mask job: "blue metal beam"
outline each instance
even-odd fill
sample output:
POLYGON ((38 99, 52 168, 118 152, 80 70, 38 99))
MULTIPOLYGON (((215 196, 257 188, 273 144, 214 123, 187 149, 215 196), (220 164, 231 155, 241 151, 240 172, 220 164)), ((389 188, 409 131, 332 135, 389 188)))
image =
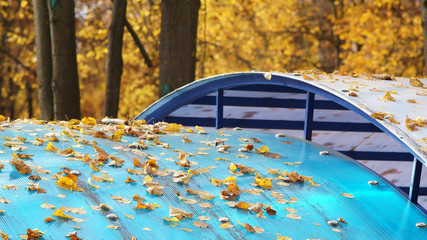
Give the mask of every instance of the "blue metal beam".
POLYGON ((339 151, 342 153, 354 159, 359 160, 363 160, 384 161, 404 161, 408 162, 413 161, 413 155, 407 152, 383 152, 377 151, 379 152, 365 151, 339 151))
POLYGON ((315 94, 310 92, 307 92, 306 101, 306 105, 305 110, 306 110, 305 114, 304 129, 304 138, 307 140, 311 141, 312 137, 313 124, 314 106, 314 102, 315 94))
MULTIPOLYGON (((247 107, 280 108, 298 108, 302 109, 305 108, 306 100, 300 99, 288 99, 266 98, 237 97, 232 97, 224 96, 224 106, 243 106, 247 107)), ((331 110, 348 110, 348 109, 332 101, 326 100, 314 100, 314 109, 331 110)), ((200 105, 216 105, 216 96, 204 96, 194 101, 189 104, 200 105)))
POLYGON ((413 170, 412 175, 411 184, 409 192, 409 198, 411 202, 415 203, 418 201, 418 197, 420 189, 420 184, 422 167, 422 163, 416 158, 414 158, 413 170))
MULTIPOLYGON (((227 118, 223 120, 223 127, 235 127, 237 126, 245 128, 270 129, 287 129, 304 130, 304 121, 282 120, 272 120, 250 119, 237 119, 227 118)), ((339 131, 362 132, 382 132, 378 128, 373 125, 369 123, 354 123, 332 122, 320 122, 314 121, 312 128, 313 130, 326 131, 339 131)), ((168 117, 161 119, 170 122, 179 123, 184 125, 191 126, 199 125, 200 126, 208 126, 212 127, 216 126, 215 122, 215 118, 205 118, 183 117, 168 117)))
POLYGON ((216 101, 216 119, 215 126, 216 124, 216 129, 219 129, 223 127, 223 109, 224 105, 223 101, 224 91, 223 89, 219 89, 217 92, 216 101))

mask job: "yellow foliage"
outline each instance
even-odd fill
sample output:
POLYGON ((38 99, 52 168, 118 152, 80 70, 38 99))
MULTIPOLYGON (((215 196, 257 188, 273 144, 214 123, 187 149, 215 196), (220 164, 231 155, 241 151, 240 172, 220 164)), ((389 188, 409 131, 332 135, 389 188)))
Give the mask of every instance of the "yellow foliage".
MULTIPOLYGON (((207 0, 202 2, 199 14, 196 79, 229 72, 257 70, 270 71, 302 70, 319 68, 328 72, 335 70, 358 73, 387 73, 402 76, 420 76, 424 70, 423 46, 423 35, 421 24, 420 1, 369 0, 361 1, 240 0, 224 1, 207 0)), ((159 70, 160 0, 140 0, 128 2, 127 19, 143 42, 145 48, 153 62, 153 68, 147 67, 130 34, 125 30, 123 38, 123 70, 120 93, 119 118, 132 118, 157 99, 159 70)), ((16 113, 13 117, 27 117, 27 89, 31 90, 34 102, 35 115, 38 116, 37 89, 35 72, 36 64, 34 39, 33 4, 28 0, 20 1, 1 1, 0 16, 7 24, 0 25, 0 34, 5 38, 3 48, 7 50, 8 54, 1 52, 2 66, 0 74, 11 81, 3 81, 0 96, 3 106, 15 106, 16 113)), ((102 117, 105 92, 105 88, 108 29, 111 19, 111 1, 84 0, 76 2, 76 34, 78 41, 77 57, 82 111, 82 116, 92 116, 98 119, 102 117), (80 14, 83 8, 86 14, 80 14)), ((94 122, 92 118, 83 118, 82 122, 90 125, 94 122)), ((314 79, 316 75, 305 74, 305 79, 314 79)), ((418 85, 415 77, 412 83, 418 85)))

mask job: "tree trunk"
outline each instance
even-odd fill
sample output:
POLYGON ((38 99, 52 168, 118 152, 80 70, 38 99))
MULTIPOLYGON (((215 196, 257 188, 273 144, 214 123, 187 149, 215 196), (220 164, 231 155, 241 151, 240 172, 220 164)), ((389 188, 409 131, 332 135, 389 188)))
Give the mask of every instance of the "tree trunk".
POLYGON ((424 40, 424 57, 425 69, 425 73, 427 76, 427 0, 422 0, 421 4, 422 16, 422 24, 424 40))
POLYGON ((50 7, 51 40, 52 46, 52 66, 54 102, 54 117, 58 120, 62 120, 75 118, 80 119, 80 97, 78 75, 77 71, 76 48, 75 25, 74 4, 74 0, 60 0, 54 8, 50 7))
POLYGON ((115 0, 113 3, 113 10, 111 24, 109 30, 108 46, 107 65, 106 67, 107 71, 106 88, 105 93, 104 112, 104 116, 117 118, 120 92, 120 85, 122 73, 123 65, 122 55, 123 35, 126 18, 126 10, 127 0, 115 0))
POLYGON ((37 63, 38 96, 40 108, 40 118, 46 120, 53 120, 54 115, 53 106, 52 77, 52 56, 51 41, 49 17, 48 0, 33 0, 34 8, 35 36, 37 63))
POLYGON ((195 80, 196 54, 198 12, 201 5, 200 0, 162 0, 161 5, 161 23, 160 46, 160 63, 159 84, 160 96, 164 96, 171 91, 195 80))

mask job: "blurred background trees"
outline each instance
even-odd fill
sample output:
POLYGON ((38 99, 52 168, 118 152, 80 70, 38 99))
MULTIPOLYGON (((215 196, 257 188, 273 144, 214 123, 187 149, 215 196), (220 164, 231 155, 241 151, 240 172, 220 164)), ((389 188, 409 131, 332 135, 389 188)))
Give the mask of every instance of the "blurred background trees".
MULTIPOLYGON (((195 79, 228 72, 257 70, 264 71, 288 71, 310 69, 321 69, 327 72, 336 70, 363 73, 387 73, 399 76, 424 76, 425 66, 421 5, 424 1, 412 0, 290 0, 286 1, 264 0, 231 0, 225 1, 201 0, 198 17, 195 79)), ((43 58, 36 54, 36 29, 34 19, 38 0, 0 0, 0 86, 0 113, 14 118, 43 116, 39 109, 37 77, 43 78, 35 63, 43 58)), ((161 0, 128 0, 127 5, 126 20, 130 28, 124 28, 122 53, 123 65, 120 88, 118 116, 122 118, 131 118, 158 98, 160 65, 161 0), (151 67, 147 64, 147 54, 151 67)), ((111 0, 75 0, 76 50, 80 94, 81 116, 103 117, 107 74, 108 38, 112 16, 113 4, 111 0)))

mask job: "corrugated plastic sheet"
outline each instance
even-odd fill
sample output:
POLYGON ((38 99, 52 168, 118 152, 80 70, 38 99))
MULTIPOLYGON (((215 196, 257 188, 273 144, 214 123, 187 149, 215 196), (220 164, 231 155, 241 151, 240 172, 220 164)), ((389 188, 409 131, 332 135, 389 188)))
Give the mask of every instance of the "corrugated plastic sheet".
MULTIPOLYGON (((101 170, 113 178, 113 182, 91 182, 100 186, 99 190, 85 184, 90 175, 102 176, 101 172, 95 172, 86 164, 81 161, 69 161, 53 152, 45 151, 46 143, 39 147, 27 142, 51 132, 58 134, 59 142, 51 142, 59 149, 70 147, 84 154, 96 155, 93 146, 81 144, 79 149, 74 140, 61 133, 64 127, 52 125, 22 124, 15 123, 0 133, 4 137, 26 137, 27 141, 22 146, 29 147, 21 152, 35 155, 25 162, 33 167, 38 166, 53 173, 40 175, 48 179, 36 182, 48 193, 36 193, 26 190, 29 175, 19 174, 10 163, 13 151, 9 147, 1 146, 0 161, 6 166, 0 171, 0 198, 9 199, 11 203, 0 203, 0 208, 6 212, 0 215, 0 229, 14 239, 20 239, 19 234, 25 234, 27 228, 45 231, 44 239, 64 239, 69 232, 77 231, 79 237, 86 239, 129 239, 133 236, 138 239, 275 239, 279 236, 287 236, 294 239, 427 239, 427 230, 414 226, 418 222, 427 222, 427 216, 385 181, 359 164, 332 150, 329 155, 319 155, 325 148, 299 139, 287 137, 278 138, 271 133, 236 131, 208 131, 206 135, 190 133, 161 134, 159 140, 163 143, 169 143, 170 149, 148 143, 148 149, 140 151, 158 158, 159 169, 187 170, 168 160, 179 155, 176 149, 195 154, 186 158, 196 163, 191 169, 209 168, 210 172, 192 176, 188 184, 174 183, 171 176, 156 176, 153 181, 165 186, 163 196, 150 195, 142 184, 145 175, 131 175, 125 170, 134 168, 132 159, 137 158, 144 162, 146 157, 128 150, 126 145, 139 139, 126 135, 118 142, 99 138, 73 131, 89 141, 94 140, 109 154, 122 158, 126 161, 121 168, 104 165, 101 170), (218 187, 211 185, 210 179, 223 179, 233 175, 228 168, 232 162, 255 168, 263 178, 273 178, 272 190, 266 190, 258 196, 245 192, 236 200, 251 203, 263 202, 278 212, 274 217, 264 213, 265 218, 258 218, 251 211, 229 207, 219 196, 221 191, 226 189, 225 185, 218 187), (59 188, 50 175, 63 170, 62 166, 82 172, 78 183, 85 191, 77 192, 59 188), (292 183, 288 186, 278 185, 277 175, 269 174, 266 168, 294 171, 313 178, 321 186, 313 186, 309 183, 292 183), (237 158, 238 150, 245 142, 238 139, 258 137, 262 143, 254 143, 255 149, 267 144, 271 152, 280 154, 281 158, 275 159, 253 152, 245 153, 249 158, 237 158), (82 223, 56 217, 54 222, 45 224, 44 220, 56 210, 39 207, 45 202, 60 207, 82 208, 88 213, 84 214, 65 213, 73 217, 84 219, 82 223), (162 207, 152 210, 134 209, 136 202, 128 204, 119 203, 110 198, 111 194, 131 200, 135 193, 149 201, 162 207), (178 223, 166 221, 162 218, 169 216, 169 206, 177 207, 194 214, 193 218, 182 220, 178 223), (227 153, 219 153, 214 146, 207 146, 205 142, 211 142, 218 138, 224 138, 226 144, 231 146, 227 153), (216 197, 211 200, 203 200, 197 195, 190 195, 184 191, 189 188, 212 193, 216 197), (271 195, 272 191, 281 193, 284 199, 297 198, 297 203, 280 204, 271 195), (327 223, 331 219, 336 220, 340 217, 349 223, 337 226, 340 232, 333 231, 327 223), (262 233, 250 233, 236 221, 265 229, 262 233), (229 217, 234 228, 220 229, 219 217, 229 217), (89 206, 99 206, 101 202, 114 208, 110 212, 92 210, 89 206), (199 221, 200 216, 209 217, 206 228, 195 227, 192 222, 199 221), (302 219, 289 219, 285 208, 293 208, 302 219), (184 197, 197 200, 197 204, 188 204, 178 199, 176 191, 184 197), (109 212, 118 214, 119 219, 115 221, 105 218, 109 212), (18 185, 18 190, 1 189, 8 184, 18 185), (213 208, 201 208, 198 203, 210 203, 213 208), (181 138, 185 134, 193 143, 184 143, 181 138), (128 176, 138 182, 130 184, 124 182, 128 176), (369 180, 379 181, 379 186, 368 185, 369 180), (198 155, 199 148, 210 148, 202 151, 210 155, 198 155), (287 165, 283 162, 301 162, 301 165, 287 165), (118 226, 118 230, 108 229, 108 224, 118 226), (342 193, 351 193, 354 198, 343 197, 342 193), (67 198, 58 198, 57 194, 63 194, 67 198), (124 214, 133 215, 134 219, 127 218, 124 214), (216 160, 222 157, 229 160, 216 160), (188 232, 182 229, 193 230, 188 232)), ((259 188, 251 185, 254 181, 255 173, 236 177, 240 190, 259 188)))

